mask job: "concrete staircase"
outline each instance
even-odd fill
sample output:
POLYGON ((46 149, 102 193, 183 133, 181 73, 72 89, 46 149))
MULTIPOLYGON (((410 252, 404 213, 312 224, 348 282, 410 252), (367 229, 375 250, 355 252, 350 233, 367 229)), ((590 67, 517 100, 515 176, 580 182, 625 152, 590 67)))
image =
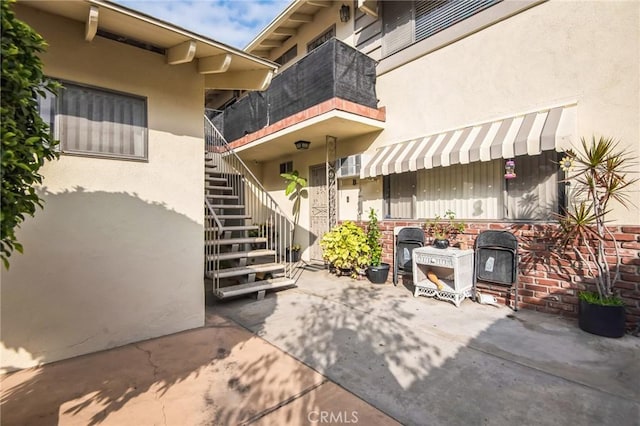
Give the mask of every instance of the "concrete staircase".
POLYGON ((240 172, 243 164, 233 164, 237 157, 220 158, 219 154, 205 153, 205 275, 208 293, 220 299, 254 293, 261 299, 266 291, 296 286, 291 274, 296 265, 288 261, 285 250, 291 243, 287 237, 293 228, 287 218, 278 209, 274 209, 267 201, 271 199, 258 182, 250 182, 253 175, 248 177, 240 172), (256 196, 257 187, 266 194, 256 196), (252 213, 258 213, 259 218, 253 217, 252 213), (244 201, 249 201, 251 205, 246 205, 244 201), (253 224, 263 221, 262 225, 253 224))

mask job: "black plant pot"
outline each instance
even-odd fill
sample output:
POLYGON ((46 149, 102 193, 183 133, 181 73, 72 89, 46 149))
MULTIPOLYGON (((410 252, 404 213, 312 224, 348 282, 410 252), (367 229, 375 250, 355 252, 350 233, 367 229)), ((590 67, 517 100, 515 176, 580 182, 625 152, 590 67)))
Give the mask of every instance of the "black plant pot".
POLYGON ((445 249, 449 247, 449 240, 447 239, 436 239, 433 244, 434 247, 437 248, 441 249, 445 249))
POLYGON ((287 262, 298 262, 300 258, 300 250, 291 250, 287 248, 286 251, 286 256, 287 262))
POLYGON ((617 338, 624 336, 625 332, 625 310, 624 306, 607 306, 590 303, 584 300, 579 300, 579 306, 578 319, 580 328, 585 331, 599 336, 617 338))
POLYGON ((387 280, 390 268, 390 265, 386 263, 382 263, 378 266, 368 266, 367 271, 367 276, 371 283, 378 284, 384 284, 387 280))

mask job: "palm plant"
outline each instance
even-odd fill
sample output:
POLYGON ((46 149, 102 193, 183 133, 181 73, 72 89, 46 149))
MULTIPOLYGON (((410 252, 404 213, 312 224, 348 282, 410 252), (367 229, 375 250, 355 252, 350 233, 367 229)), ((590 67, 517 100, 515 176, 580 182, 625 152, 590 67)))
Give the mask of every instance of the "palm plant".
POLYGON ((629 208, 630 200, 625 191, 639 179, 628 177, 630 162, 628 152, 618 149, 618 144, 614 139, 601 137, 597 139, 593 136, 590 141, 581 138, 581 150, 577 152, 569 151, 561 163, 561 169, 574 172, 564 181, 570 183, 574 200, 570 207, 559 215, 561 237, 560 241, 564 247, 571 247, 576 256, 587 268, 590 275, 596 279, 597 295, 581 294, 581 298, 600 304, 622 304, 621 300, 613 293, 614 286, 620 276, 620 266, 621 258, 614 235, 606 225, 611 201, 617 202, 625 208, 629 208), (607 260, 607 241, 612 241, 615 252, 615 262, 612 266, 607 260))

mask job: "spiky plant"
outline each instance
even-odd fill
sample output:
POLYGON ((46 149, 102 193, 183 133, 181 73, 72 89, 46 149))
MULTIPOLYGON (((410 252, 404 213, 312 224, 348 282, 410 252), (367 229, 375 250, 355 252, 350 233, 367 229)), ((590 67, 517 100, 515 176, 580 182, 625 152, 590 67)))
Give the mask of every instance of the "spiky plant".
POLYGON ((620 276, 620 266, 621 258, 614 235, 607 227, 607 216, 610 211, 610 201, 616 201, 625 208, 629 208, 630 200, 626 190, 639 179, 629 177, 630 169, 630 155, 628 151, 618 149, 618 142, 611 138, 600 137, 599 139, 592 137, 590 141, 581 138, 581 149, 577 151, 569 151, 563 162, 563 170, 572 169, 570 175, 565 181, 571 184, 573 200, 570 207, 559 215, 562 246, 570 248, 587 268, 591 276, 595 278, 597 291, 601 304, 609 304, 616 299, 613 288, 620 276), (615 261, 612 268, 606 257, 606 241, 612 241, 615 252, 615 261))

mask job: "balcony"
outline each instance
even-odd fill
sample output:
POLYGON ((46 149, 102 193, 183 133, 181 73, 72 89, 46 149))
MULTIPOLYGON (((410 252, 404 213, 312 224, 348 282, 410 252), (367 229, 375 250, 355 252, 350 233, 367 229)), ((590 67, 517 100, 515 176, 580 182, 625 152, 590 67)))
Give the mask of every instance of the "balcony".
POLYGON ((375 88, 376 64, 374 60, 336 39, 332 39, 316 49, 275 77, 267 90, 263 92, 251 92, 211 120, 243 158, 266 160, 294 151, 293 141, 300 139, 322 142, 327 135, 343 139, 382 130, 384 126, 385 114, 384 108, 378 108, 375 88))

